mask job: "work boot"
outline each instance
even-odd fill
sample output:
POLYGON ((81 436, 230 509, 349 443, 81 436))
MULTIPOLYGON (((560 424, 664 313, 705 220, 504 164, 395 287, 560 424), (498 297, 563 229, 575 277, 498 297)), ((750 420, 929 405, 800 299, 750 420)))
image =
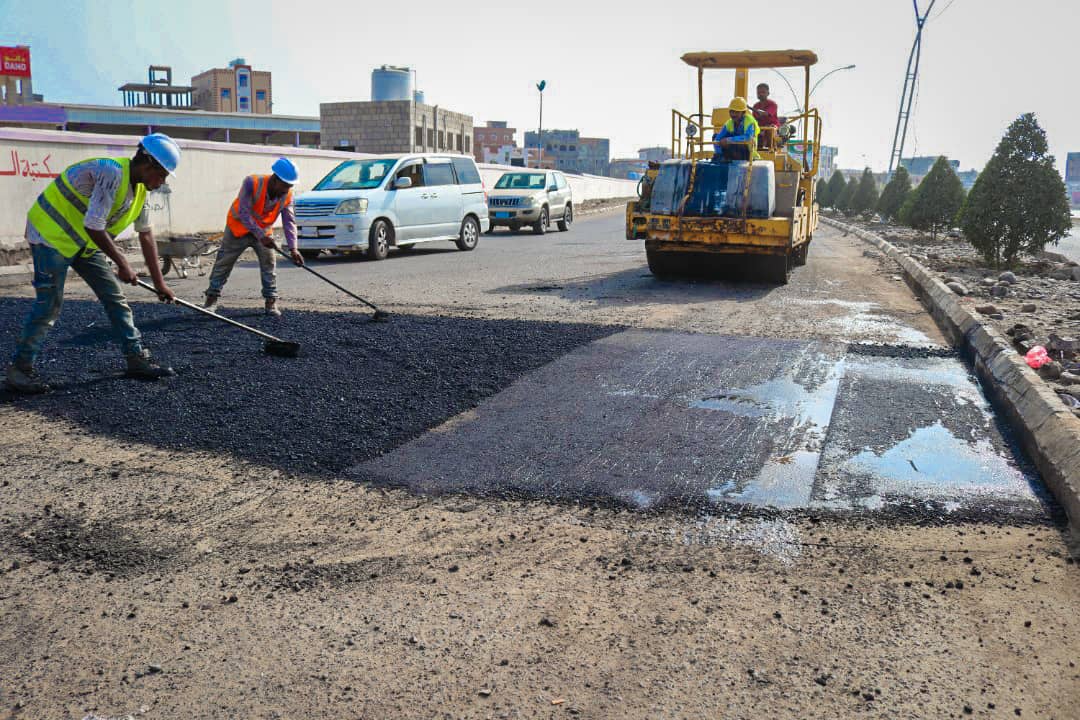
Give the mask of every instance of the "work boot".
POLYGON ((5 382, 7 388, 12 391, 25 394, 39 394, 48 392, 50 388, 43 380, 32 365, 12 363, 7 370, 5 382))
POLYGON ((146 349, 139 353, 126 356, 127 365, 126 376, 130 378, 149 380, 153 380, 176 375, 172 367, 163 367, 155 363, 146 349))
POLYGON ((282 315, 281 311, 277 306, 276 299, 272 298, 267 298, 265 301, 265 314, 274 317, 279 317, 282 315))
POLYGON ((218 306, 219 296, 216 295, 206 294, 203 308, 212 312, 218 312, 218 306))

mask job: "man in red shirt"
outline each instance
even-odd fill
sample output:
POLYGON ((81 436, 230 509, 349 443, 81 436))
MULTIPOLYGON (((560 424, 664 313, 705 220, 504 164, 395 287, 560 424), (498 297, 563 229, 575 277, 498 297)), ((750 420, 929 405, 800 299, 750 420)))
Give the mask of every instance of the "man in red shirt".
POLYGON ((769 99, 770 87, 765 83, 759 83, 756 89, 758 100, 753 106, 753 110, 754 116, 760 127, 779 127, 781 123, 778 114, 778 107, 776 103, 769 99))

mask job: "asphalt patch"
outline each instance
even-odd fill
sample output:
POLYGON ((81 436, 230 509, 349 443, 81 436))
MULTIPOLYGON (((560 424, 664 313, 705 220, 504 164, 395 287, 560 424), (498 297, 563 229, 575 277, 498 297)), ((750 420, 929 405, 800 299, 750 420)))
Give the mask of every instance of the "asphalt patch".
POLYGON ((102 572, 115 576, 126 576, 142 573, 161 566, 173 555, 172 549, 154 545, 129 528, 113 523, 95 523, 80 517, 46 511, 45 514, 29 519, 18 526, 5 528, 3 544, 38 560, 86 574, 102 572))
MULTIPOLYGON (((394 315, 389 323, 373 323, 363 314, 287 310, 283 318, 272 319, 255 310, 225 311, 225 315, 304 346, 299 358, 265 356, 260 338, 184 309, 160 304, 133 304, 136 322, 156 359, 176 369, 177 377, 151 383, 123 379, 123 361, 111 339, 103 308, 95 301, 67 300, 37 367, 56 390, 48 395, 27 397, 0 392, 0 399, 41 414, 63 418, 100 435, 173 449, 218 452, 295 472, 333 474, 396 447, 480 403, 525 374, 578 347, 618 331, 618 327, 560 323, 394 315)), ((5 297, 0 300, 0 337, 12 348, 31 301, 5 297)))

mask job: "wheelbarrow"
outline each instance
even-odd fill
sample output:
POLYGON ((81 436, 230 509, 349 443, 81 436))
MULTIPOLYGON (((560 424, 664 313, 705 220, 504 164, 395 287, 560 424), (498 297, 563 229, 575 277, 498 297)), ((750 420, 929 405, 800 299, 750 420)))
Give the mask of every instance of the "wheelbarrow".
POLYGON ((157 252, 162 264, 161 270, 163 275, 167 276, 170 270, 174 270, 179 278, 187 278, 189 270, 196 270, 201 277, 207 273, 202 264, 202 259, 217 252, 217 242, 223 234, 218 234, 210 237, 188 236, 174 236, 166 240, 156 240, 157 252))

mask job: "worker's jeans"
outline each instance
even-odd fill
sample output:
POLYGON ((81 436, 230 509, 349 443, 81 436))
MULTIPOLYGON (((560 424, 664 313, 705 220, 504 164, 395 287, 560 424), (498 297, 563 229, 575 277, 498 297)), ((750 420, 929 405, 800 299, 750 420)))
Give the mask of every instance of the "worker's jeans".
POLYGON ((115 341, 119 344, 124 355, 138 354, 143 351, 140 332, 133 323, 133 315, 120 286, 119 280, 102 252, 96 252, 87 257, 66 258, 49 245, 33 244, 31 248, 34 266, 33 285, 36 291, 36 299, 25 321, 12 361, 21 365, 33 365, 39 354, 46 336, 53 326, 62 306, 66 278, 69 267, 75 270, 97 296, 103 305, 111 324, 115 341))
POLYGON ((250 247, 254 249, 259 261, 262 286, 262 296, 267 299, 276 299, 278 295, 276 283, 276 258, 274 249, 265 247, 250 233, 237 238, 227 226, 210 276, 209 285, 206 291, 206 296, 219 297, 235 264, 244 251, 250 247))

